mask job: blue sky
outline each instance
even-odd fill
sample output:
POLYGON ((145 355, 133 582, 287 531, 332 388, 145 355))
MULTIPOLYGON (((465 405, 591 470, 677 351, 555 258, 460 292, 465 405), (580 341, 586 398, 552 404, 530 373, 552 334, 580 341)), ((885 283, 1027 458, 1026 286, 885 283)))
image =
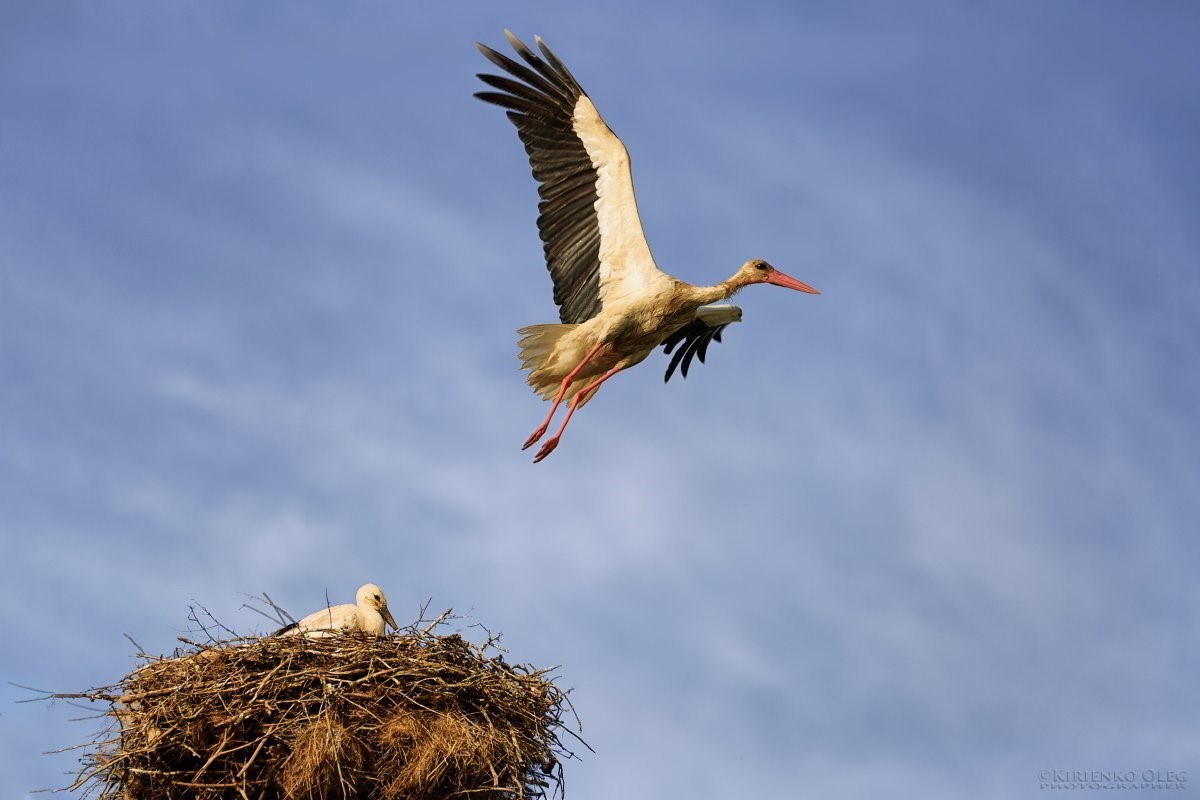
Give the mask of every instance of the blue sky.
POLYGON ((351 595, 367 579, 384 586, 397 619, 412 619, 427 597, 502 632, 515 660, 559 665, 597 753, 567 767, 571 797, 1036 797, 1042 770, 1188 770, 1200 782, 1199 598, 1200 434, 1196 331, 1200 306, 1199 9, 1190 3, 781 3, 441 4, 209 4, 8 2, 0 10, 0 525, 8 555, 0 565, 5 645, 0 661, 0 795, 64 784, 75 757, 41 752, 86 741, 94 726, 65 704, 15 704, 29 695, 7 681, 68 692, 116 680, 134 665, 126 633, 155 653, 172 649, 194 601, 242 632, 264 627, 241 603, 264 590, 296 614, 351 595), (746 316, 686 379, 663 386, 661 356, 610 381, 543 464, 517 449, 545 412, 517 372, 515 328, 557 319, 534 225, 536 193, 514 131, 498 110, 471 99, 484 63, 471 42, 503 45, 502 28, 548 39, 631 150, 644 225, 660 267, 684 280, 711 284, 757 256, 823 291, 819 298, 753 287, 738 298, 746 316))

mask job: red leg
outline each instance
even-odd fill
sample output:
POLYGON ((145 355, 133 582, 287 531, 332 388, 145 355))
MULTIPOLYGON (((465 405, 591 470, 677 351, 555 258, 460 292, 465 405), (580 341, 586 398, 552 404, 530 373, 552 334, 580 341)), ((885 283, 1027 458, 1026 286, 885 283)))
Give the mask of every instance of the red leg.
POLYGON ((522 446, 523 450, 528 448, 544 435, 567 390, 580 370, 593 358, 603 345, 603 343, 598 343, 563 380, 549 412, 538 429, 534 431, 522 446))
POLYGON ((534 463, 541 461, 555 449, 571 417, 582 400, 598 389, 601 384, 621 370, 623 366, 619 365, 613 367, 598 379, 576 393, 569 404, 567 413, 556 434, 544 443, 534 459, 534 463))

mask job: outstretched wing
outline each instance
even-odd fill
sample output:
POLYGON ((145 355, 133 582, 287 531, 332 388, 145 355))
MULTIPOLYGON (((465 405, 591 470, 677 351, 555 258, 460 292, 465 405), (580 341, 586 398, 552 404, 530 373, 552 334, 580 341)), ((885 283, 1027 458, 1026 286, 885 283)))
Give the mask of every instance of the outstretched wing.
POLYGON ((506 29, 507 40, 525 65, 477 42, 480 53, 512 77, 482 74, 477 77, 498 91, 481 91, 474 96, 505 108, 527 152, 540 195, 538 225, 562 323, 581 323, 599 312, 603 304, 623 295, 649 293, 669 286, 672 280, 654 265, 637 212, 627 150, 608 127, 569 70, 538 37, 534 37, 542 58, 506 29))
POLYGON ((669 380, 678 366, 682 377, 686 379, 692 359, 697 357, 700 363, 704 363, 708 346, 713 341, 720 342, 722 331, 731 323, 741 321, 743 311, 737 306, 729 304, 701 306, 692 321, 669 336, 662 344, 665 354, 669 355, 677 347, 664 376, 664 383, 669 380))

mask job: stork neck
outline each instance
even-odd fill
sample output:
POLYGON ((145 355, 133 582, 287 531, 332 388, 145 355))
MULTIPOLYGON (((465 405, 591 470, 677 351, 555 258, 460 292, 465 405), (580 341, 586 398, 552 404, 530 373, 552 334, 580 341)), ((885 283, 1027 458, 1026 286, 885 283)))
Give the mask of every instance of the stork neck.
POLYGON ((730 281, 725 281, 712 286, 692 286, 691 300, 699 305, 705 305, 727 299, 737 292, 740 287, 730 281))

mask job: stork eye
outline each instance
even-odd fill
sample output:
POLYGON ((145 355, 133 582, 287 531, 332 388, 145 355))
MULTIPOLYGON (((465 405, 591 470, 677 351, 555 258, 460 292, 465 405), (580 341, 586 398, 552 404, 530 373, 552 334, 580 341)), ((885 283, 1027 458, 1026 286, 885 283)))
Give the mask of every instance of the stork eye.
POLYGON ((759 270, 764 270, 764 271, 768 268, 766 263, 761 261, 757 263, 756 262, 755 267, 759 270))

